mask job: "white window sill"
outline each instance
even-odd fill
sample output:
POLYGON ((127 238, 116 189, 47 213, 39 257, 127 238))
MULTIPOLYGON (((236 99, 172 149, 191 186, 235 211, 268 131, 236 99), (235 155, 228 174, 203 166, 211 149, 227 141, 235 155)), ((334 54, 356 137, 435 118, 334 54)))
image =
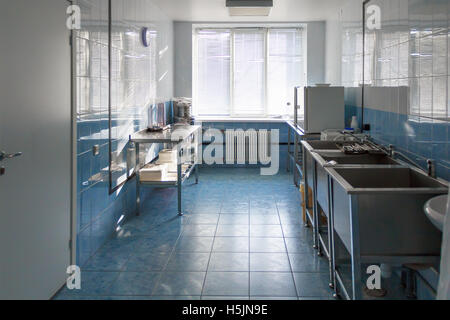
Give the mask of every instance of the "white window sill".
POLYGON ((257 122, 266 123, 283 123, 287 121, 291 121, 292 119, 293 118, 275 117, 226 117, 214 116, 210 117, 206 116, 195 116, 195 122, 240 122, 259 123, 257 122))

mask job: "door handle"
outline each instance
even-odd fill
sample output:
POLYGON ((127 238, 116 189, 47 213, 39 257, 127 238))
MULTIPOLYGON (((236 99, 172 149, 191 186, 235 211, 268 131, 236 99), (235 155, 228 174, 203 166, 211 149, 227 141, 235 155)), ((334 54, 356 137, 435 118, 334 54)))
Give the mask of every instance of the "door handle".
POLYGON ((7 154, 6 152, 2 151, 0 151, 0 162, 6 159, 10 159, 21 156, 22 154, 22 152, 15 153, 11 154, 7 154))

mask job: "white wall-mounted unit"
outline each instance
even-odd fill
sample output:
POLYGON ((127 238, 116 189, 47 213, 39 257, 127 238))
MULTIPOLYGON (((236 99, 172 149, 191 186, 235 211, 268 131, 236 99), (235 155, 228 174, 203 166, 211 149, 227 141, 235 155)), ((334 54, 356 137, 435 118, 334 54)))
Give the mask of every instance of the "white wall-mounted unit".
POLYGON ((227 0, 226 5, 229 9, 230 16, 269 16, 270 13, 273 6, 273 0, 227 0))
POLYGON ((304 129, 309 133, 319 133, 328 129, 345 129, 345 115, 344 92, 344 87, 324 87, 318 86, 316 87, 300 87, 298 90, 298 95, 299 119, 304 118, 304 129))

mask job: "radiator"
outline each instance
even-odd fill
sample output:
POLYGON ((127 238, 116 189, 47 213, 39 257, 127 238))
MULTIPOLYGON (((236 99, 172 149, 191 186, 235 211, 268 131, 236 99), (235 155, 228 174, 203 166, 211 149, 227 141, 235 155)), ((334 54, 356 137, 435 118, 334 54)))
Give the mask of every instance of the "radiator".
POLYGON ((237 164, 241 165, 248 164, 269 164, 271 160, 270 150, 271 152, 271 135, 269 130, 249 130, 245 131, 241 130, 226 130, 225 135, 226 139, 225 144, 225 150, 226 164, 237 164))

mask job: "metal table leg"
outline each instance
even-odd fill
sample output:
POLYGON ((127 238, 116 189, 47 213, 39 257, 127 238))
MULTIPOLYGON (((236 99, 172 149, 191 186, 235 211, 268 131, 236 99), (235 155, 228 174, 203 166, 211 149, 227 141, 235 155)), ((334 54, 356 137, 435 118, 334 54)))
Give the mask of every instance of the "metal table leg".
POLYGON ((194 164, 195 168, 194 171, 195 169, 195 184, 198 184, 199 182, 199 178, 198 165, 196 164, 194 164))
POLYGON ((140 163, 139 159, 140 151, 140 144, 138 143, 136 143, 136 165, 135 169, 136 177, 136 215, 139 216, 140 216, 140 205, 141 201, 140 194, 140 169, 140 163))
MULTIPOLYGON (((328 186, 328 200, 329 198, 328 205, 328 235, 329 257, 330 285, 329 283, 330 288, 336 288, 335 269, 335 264, 334 241, 334 230, 333 209, 334 211, 333 202, 333 182, 332 178, 328 174, 327 178, 328 186)), ((336 289, 334 294, 337 294, 336 289)))
POLYGON ((310 206, 309 199, 309 188, 307 180, 307 172, 306 157, 306 153, 303 146, 302 147, 302 163, 303 177, 304 185, 305 205, 305 215, 306 219, 304 227, 309 227, 307 212, 306 212, 310 206))
POLYGON ((298 151, 299 145, 299 139, 297 135, 295 136, 294 149, 294 154, 293 175, 294 183, 298 188, 297 177, 298 173, 296 168, 298 156, 299 150, 298 151))
POLYGON ((321 254, 321 250, 319 237, 318 233, 319 223, 318 203, 317 202, 317 166, 316 162, 314 162, 313 169, 313 226, 314 244, 314 248, 318 250, 319 255, 321 254))
POLYGON ((182 207, 182 163, 181 144, 178 144, 177 147, 178 162, 177 165, 177 182, 178 202, 178 214, 179 216, 183 216, 182 207))
POLYGON ((359 231, 359 222, 358 207, 357 198, 351 195, 350 198, 351 235, 351 246, 352 280, 352 296, 353 300, 362 300, 361 268, 360 245, 358 229, 359 231))
POLYGON ((287 172, 291 172, 290 171, 291 154, 290 156, 291 149, 291 129, 288 125, 288 136, 287 153, 287 172))

